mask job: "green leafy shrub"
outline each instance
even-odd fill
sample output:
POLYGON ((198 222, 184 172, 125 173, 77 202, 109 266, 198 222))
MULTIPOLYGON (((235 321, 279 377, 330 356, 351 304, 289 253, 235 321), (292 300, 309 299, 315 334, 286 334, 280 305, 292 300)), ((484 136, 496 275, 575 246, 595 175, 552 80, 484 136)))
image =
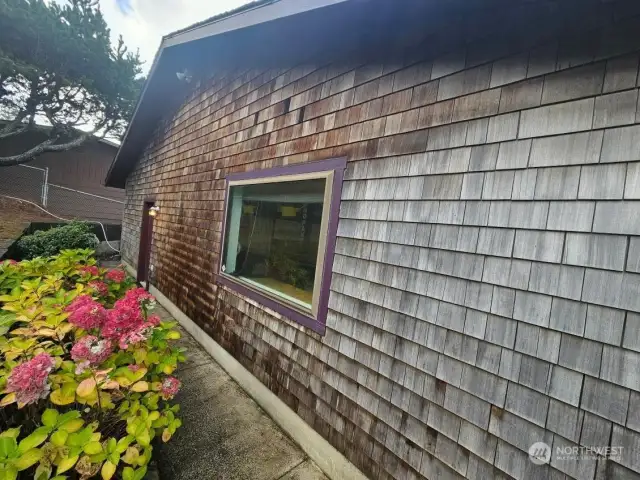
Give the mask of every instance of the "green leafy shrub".
POLYGON ((181 384, 171 373, 184 358, 183 351, 170 344, 181 336, 174 328, 176 323, 162 322, 152 311, 156 299, 139 287, 121 269, 105 270, 97 267, 91 250, 65 250, 56 256, 20 262, 10 261, 0 262, 0 456, 0 480, 20 479, 53 480, 90 478, 140 480, 144 477, 152 454, 152 442, 156 437, 168 442, 181 423, 177 415, 180 406, 171 401, 181 384))
POLYGON ((17 253, 20 259, 32 259, 38 257, 45 257, 55 255, 66 249, 95 249, 99 242, 96 236, 92 233, 92 229, 89 224, 81 222, 73 222, 68 225, 58 227, 43 231, 38 231, 30 235, 26 235, 20 238, 16 245, 17 253))

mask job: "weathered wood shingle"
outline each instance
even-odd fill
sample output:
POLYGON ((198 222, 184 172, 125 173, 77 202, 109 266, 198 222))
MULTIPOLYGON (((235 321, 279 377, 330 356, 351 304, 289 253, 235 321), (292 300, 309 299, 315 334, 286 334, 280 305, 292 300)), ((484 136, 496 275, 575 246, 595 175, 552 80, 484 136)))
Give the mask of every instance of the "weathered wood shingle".
POLYGON ((310 58, 306 65, 219 72, 203 79, 177 111, 159 126, 128 181, 121 247, 126 261, 136 264, 143 201, 153 197, 162 210, 155 223, 152 259, 155 285, 277 395, 372 479, 488 479, 639 478, 640 396, 640 118, 638 107, 639 12, 636 1, 587 1, 581 14, 560 5, 545 11, 536 1, 517 6, 505 1, 501 12, 480 12, 435 32, 425 31, 422 46, 394 54, 386 61, 372 56, 327 64, 310 58), (222 242, 225 175, 341 156, 347 157, 325 336, 320 336, 215 282, 222 242), (625 446, 623 458, 584 462, 558 461, 539 467, 529 461, 528 448, 539 440, 555 446, 605 446, 625 446), (495 23, 502 12, 509 21, 495 23))

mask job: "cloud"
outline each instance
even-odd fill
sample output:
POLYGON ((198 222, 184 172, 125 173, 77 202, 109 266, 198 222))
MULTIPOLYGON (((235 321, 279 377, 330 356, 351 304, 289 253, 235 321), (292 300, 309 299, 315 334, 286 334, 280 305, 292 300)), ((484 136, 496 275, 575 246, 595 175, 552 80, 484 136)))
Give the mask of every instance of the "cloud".
POLYGON ((250 0, 100 0, 100 7, 111 32, 113 42, 121 34, 130 50, 139 50, 141 58, 145 63, 144 68, 145 73, 150 69, 156 52, 160 44, 162 36, 220 13, 236 8, 250 0))
POLYGON ((120 10, 124 15, 129 15, 133 10, 130 0, 116 0, 116 3, 120 10))

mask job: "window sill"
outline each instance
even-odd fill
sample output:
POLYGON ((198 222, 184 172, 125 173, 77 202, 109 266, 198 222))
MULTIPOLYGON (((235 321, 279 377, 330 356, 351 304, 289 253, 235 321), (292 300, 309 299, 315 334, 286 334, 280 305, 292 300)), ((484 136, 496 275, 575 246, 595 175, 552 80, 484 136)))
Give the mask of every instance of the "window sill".
MULTIPOLYGON (((311 297, 309 302, 305 302, 301 300, 269 286, 267 284, 260 281, 241 276, 237 277, 229 276, 231 279, 243 284, 251 289, 254 289, 266 296, 273 298, 275 301, 283 303, 290 306, 294 309, 299 309, 304 314, 311 315, 312 313, 311 297)), ((288 286, 282 282, 274 282, 279 285, 288 286)))
POLYGON ((218 282, 241 294, 282 315, 290 320, 310 329, 319 334, 324 335, 326 329, 325 324, 312 316, 311 312, 304 313, 301 306, 299 309, 264 293, 259 290, 240 280, 225 274, 217 274, 217 280, 218 282))

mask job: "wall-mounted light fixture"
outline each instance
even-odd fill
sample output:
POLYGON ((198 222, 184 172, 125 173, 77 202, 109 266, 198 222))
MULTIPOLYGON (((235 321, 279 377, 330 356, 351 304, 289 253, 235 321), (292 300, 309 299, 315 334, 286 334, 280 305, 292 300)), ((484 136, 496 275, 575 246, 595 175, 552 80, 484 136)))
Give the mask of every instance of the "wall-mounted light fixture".
POLYGON ((191 72, 186 68, 182 71, 176 72, 176 76, 178 80, 182 82, 191 83, 193 76, 191 72))
POLYGON ((154 206, 150 207, 148 212, 149 216, 154 217, 156 217, 160 209, 158 206, 154 206))

